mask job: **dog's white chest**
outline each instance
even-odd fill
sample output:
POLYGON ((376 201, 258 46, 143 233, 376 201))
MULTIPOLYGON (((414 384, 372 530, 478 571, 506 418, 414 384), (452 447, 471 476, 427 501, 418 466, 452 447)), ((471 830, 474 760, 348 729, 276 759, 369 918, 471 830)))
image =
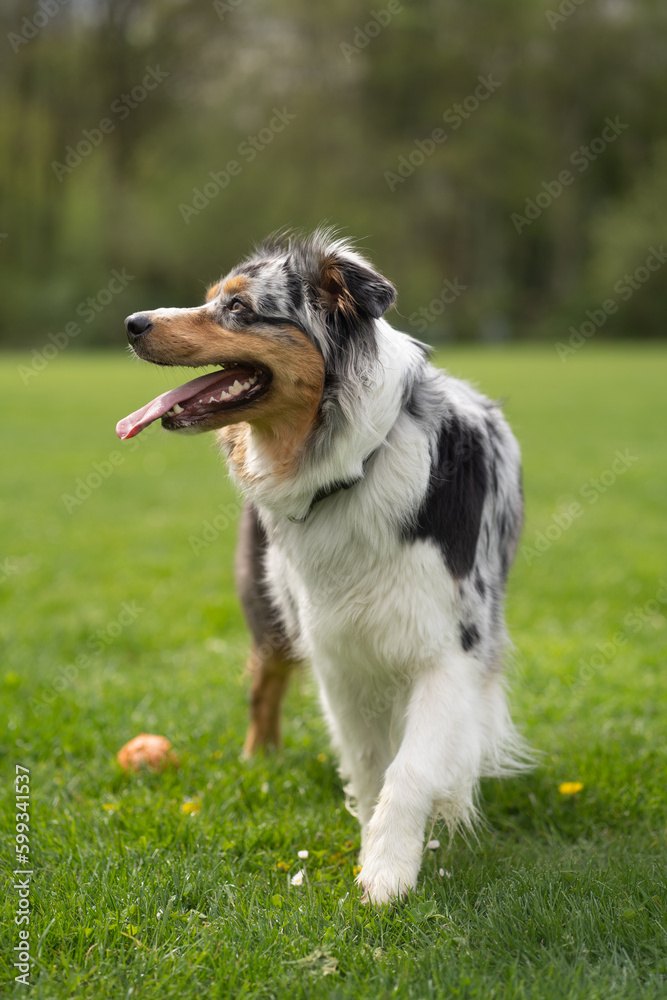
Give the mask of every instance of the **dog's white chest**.
POLYGON ((405 543, 394 533, 380 529, 361 531, 349 513, 345 501, 305 533, 298 524, 290 528, 278 542, 270 547, 267 569, 272 592, 295 634, 304 654, 317 670, 325 663, 335 663, 338 669, 387 674, 409 672, 437 658, 453 639, 455 586, 436 547, 429 542, 405 543))

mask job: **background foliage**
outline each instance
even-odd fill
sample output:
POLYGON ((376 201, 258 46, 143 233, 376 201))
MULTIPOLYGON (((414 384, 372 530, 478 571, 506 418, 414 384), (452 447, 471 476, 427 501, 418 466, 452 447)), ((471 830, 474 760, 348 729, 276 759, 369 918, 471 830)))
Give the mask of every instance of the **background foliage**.
MULTIPOLYGON (((6 0, 0 11, 2 114, 0 121, 0 335, 4 343, 35 349, 73 320, 81 325, 76 344, 119 342, 121 317, 138 308, 197 303, 205 286, 271 229, 288 225, 309 227, 325 219, 357 238, 400 289, 398 324, 426 339, 529 337, 564 339, 608 298, 618 299, 612 286, 639 267, 664 236, 667 204, 667 103, 667 8, 657 0, 426 0, 379 1, 373 8, 346 0, 216 0, 6 0), (242 169, 186 222, 182 207, 234 158, 242 169), (269 128, 276 108, 294 117, 251 158, 238 151, 247 138, 269 128), (570 157, 601 135, 607 117, 626 126, 606 148, 573 166, 570 157), (494 91, 454 127, 457 106, 473 95, 481 77, 495 81, 494 91), (141 100, 122 103, 156 66, 167 77, 141 100), (106 118, 114 127, 77 162, 76 147, 106 118), (518 232, 513 218, 539 197, 545 207, 518 232), (439 299, 445 279, 466 289, 444 309, 439 299), (133 276, 119 294, 104 294, 114 270, 133 276), (428 156, 415 152, 439 127, 447 134, 428 156), (561 170, 572 171, 575 181, 549 200, 561 170), (402 160, 414 167, 410 175, 390 183, 402 160), (95 315, 89 322, 81 313, 91 296, 95 315), (74 150, 67 173, 52 165, 65 163, 69 146, 74 150), (427 308, 429 320, 412 315, 427 308)), ((603 322, 603 335, 663 336, 667 283, 654 274, 603 322)))

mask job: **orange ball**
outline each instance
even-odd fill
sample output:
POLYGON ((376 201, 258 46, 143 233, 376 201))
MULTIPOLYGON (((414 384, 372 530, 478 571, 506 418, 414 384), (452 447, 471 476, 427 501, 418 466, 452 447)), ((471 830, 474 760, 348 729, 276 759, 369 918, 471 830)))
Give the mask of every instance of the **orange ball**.
POLYGON ((122 769, 126 771, 133 770, 137 772, 143 767, 155 772, 161 772, 172 766, 176 768, 180 765, 178 759, 171 749, 171 744, 164 736, 142 733, 135 737, 123 746, 117 755, 117 760, 122 769))

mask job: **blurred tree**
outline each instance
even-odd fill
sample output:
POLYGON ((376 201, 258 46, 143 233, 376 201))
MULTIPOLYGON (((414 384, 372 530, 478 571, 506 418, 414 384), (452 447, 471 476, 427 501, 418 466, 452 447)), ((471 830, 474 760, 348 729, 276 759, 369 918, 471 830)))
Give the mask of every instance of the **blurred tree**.
MULTIPOLYGON (((81 304, 107 286, 112 270, 125 268, 132 281, 83 328, 77 343, 122 343, 121 318, 135 307, 196 302, 205 286, 272 228, 330 221, 358 240, 400 287, 397 322, 423 338, 533 336, 557 338, 628 267, 636 268, 664 228, 667 53, 667 9, 657 0, 543 0, 382 0, 368 9, 350 0, 279 0, 7 0, 0 10, 6 49, 0 68, 2 111, 0 123, 0 340, 6 344, 34 346, 78 316, 81 304), (464 291, 444 303, 447 280, 464 291)), ((663 336, 664 280, 648 281, 603 330, 616 335, 663 336)))

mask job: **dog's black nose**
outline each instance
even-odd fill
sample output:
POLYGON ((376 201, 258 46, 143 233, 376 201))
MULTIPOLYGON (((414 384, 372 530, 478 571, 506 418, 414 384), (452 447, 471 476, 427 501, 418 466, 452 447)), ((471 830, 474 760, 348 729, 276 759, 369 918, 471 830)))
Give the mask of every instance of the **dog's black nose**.
POLYGON ((136 340, 145 334, 151 329, 153 325, 152 321, 148 315, 141 313, 135 313, 126 318, 125 323, 128 335, 128 337, 131 341, 136 340))

